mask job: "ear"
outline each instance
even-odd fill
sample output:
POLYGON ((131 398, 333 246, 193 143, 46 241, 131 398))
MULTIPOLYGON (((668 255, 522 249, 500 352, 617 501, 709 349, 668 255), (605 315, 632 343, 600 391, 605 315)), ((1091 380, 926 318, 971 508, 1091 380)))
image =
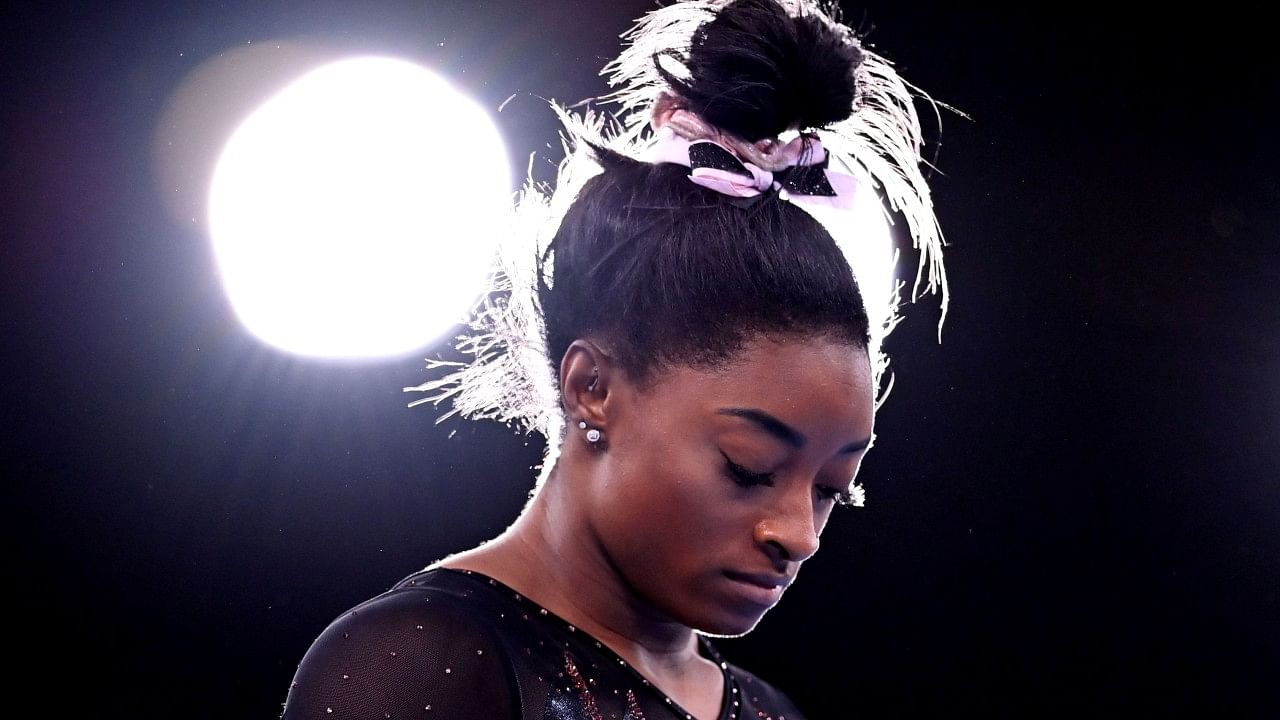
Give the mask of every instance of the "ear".
POLYGON ((650 119, 650 124, 654 131, 661 129, 669 120, 672 113, 679 108, 678 102, 675 96, 665 91, 661 91, 658 95, 651 110, 650 119))
POLYGON ((566 420, 572 426, 583 420, 591 427, 604 432, 607 426, 607 416, 605 402, 618 373, 610 356, 597 344, 589 340, 579 339, 571 343, 561 361, 559 379, 566 420))

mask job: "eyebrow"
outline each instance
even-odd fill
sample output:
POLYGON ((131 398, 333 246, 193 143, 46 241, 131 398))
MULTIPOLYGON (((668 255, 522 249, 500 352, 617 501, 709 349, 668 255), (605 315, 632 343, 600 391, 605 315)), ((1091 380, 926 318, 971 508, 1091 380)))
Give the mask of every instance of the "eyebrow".
MULTIPOLYGON (((802 448, 807 442, 807 438, 801 433, 777 418, 761 410, 749 408, 723 408, 718 410, 717 414, 742 418, 751 422, 760 429, 796 449, 802 448)), ((840 453, 854 453, 866 449, 870 443, 870 437, 864 440, 852 442, 840 449, 840 453)))

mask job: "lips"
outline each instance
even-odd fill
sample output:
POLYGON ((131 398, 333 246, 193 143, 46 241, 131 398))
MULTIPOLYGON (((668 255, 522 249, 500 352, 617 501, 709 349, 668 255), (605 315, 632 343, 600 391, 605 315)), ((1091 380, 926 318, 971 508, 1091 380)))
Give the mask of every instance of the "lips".
POLYGON ((734 597, 736 603, 745 603, 745 607, 749 606, 753 615, 773 606, 779 601, 790 580, 787 576, 765 573, 742 573, 725 570, 724 575, 734 597))
POLYGON ((725 575, 731 579, 750 584, 763 588, 771 590, 777 588, 785 589, 791 583, 791 578, 785 575, 778 575, 767 573, 744 573, 732 571, 725 571, 725 575))

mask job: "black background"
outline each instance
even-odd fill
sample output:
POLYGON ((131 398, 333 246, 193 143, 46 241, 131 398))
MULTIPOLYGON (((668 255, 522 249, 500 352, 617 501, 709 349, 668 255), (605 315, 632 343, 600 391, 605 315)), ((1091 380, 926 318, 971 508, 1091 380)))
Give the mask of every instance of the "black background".
MULTIPOLYGON (((846 18, 910 80, 973 118, 944 115, 934 181, 954 298, 939 346, 935 300, 915 305, 888 344, 899 382, 878 420, 879 443, 862 468, 870 506, 837 514, 801 581, 749 637, 720 643, 728 656, 780 686, 814 717, 1137 715, 1274 716, 1280 709, 1280 180, 1274 131, 1280 62, 1259 6, 1225 5, 1125 14, 1112 5, 1007 10, 878 2, 846 8, 846 18)), ((519 173, 531 152, 557 143, 555 121, 537 96, 574 101, 606 90, 596 73, 646 2, 231 2, 201 4, 143 2, 9 10, 0 101, 0 271, 4 485, 8 496, 10 682, 52 716, 274 717, 305 648, 332 617, 431 561, 495 535, 516 515, 542 448, 493 423, 435 422, 435 410, 407 408, 400 388, 426 379, 420 356, 358 364, 293 358, 258 343, 238 325, 217 282, 202 222, 181 222, 162 203, 153 147, 167 100, 199 65, 245 44, 304 39, 339 54, 386 53, 434 65, 492 110, 516 93, 497 118, 519 173)))

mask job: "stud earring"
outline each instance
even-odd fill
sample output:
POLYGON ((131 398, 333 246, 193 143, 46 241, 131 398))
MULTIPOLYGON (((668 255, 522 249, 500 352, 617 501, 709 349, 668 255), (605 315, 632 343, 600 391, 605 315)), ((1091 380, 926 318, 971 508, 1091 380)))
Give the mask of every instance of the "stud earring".
POLYGON ((589 442, 594 443, 598 442, 601 437, 601 431, 595 428, 587 429, 587 424, 585 421, 579 421, 578 425, 580 429, 586 429, 586 438, 589 442))

